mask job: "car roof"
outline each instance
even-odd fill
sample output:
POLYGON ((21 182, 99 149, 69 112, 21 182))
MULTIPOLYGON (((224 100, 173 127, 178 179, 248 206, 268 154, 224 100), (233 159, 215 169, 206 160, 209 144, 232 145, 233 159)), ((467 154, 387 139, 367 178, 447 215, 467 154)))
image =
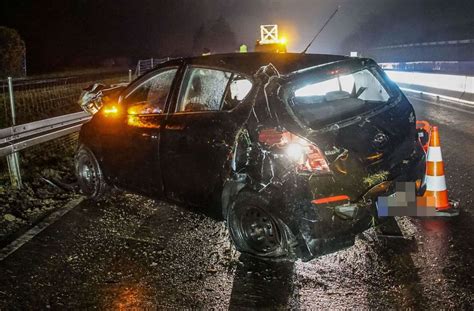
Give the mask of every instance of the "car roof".
POLYGON ((337 55, 317 54, 285 53, 268 53, 255 52, 251 53, 240 53, 222 54, 174 59, 160 65, 160 67, 171 65, 183 61, 188 64, 210 67, 216 67, 226 69, 243 73, 243 74, 252 75, 261 67, 272 63, 281 74, 287 74, 301 69, 348 59, 349 57, 337 55))

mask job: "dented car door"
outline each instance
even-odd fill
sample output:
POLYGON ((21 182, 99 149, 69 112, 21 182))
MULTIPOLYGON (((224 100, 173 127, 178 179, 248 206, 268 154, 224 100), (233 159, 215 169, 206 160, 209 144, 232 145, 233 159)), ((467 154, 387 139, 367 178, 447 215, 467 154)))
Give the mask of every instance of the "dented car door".
POLYGON ((230 173, 229 159, 232 149, 236 133, 249 114, 249 107, 239 104, 251 90, 252 82, 236 73, 214 69, 189 66, 184 75, 174 113, 170 115, 163 130, 161 161, 166 192, 169 198, 195 205, 200 205, 219 201, 220 197, 215 195, 220 193, 224 181, 230 173))
POLYGON ((159 161, 159 151, 161 131, 161 127, 166 117, 165 110, 178 68, 172 67, 155 72, 150 76, 146 76, 130 87, 120 99, 121 120, 119 128, 110 134, 116 137, 110 137, 103 141, 108 142, 104 146, 107 150, 106 154, 107 158, 104 162, 116 184, 138 192, 155 196, 160 196, 163 191, 163 186, 159 161))

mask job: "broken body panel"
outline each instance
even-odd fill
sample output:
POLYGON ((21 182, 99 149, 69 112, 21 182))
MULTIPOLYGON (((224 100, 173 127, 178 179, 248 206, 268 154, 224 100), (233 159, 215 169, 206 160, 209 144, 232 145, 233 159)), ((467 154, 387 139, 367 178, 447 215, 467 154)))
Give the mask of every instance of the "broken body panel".
MULTIPOLYGON (((406 98, 373 61, 366 59, 351 59, 327 55, 269 54, 250 53, 178 60, 163 64, 158 68, 178 67, 163 114, 139 117, 156 126, 126 126, 127 115, 112 120, 99 113, 81 130, 80 142, 86 144, 97 154, 109 182, 144 194, 204 207, 218 207, 225 218, 241 190, 251 190, 267 198, 272 214, 284 223, 285 235, 292 241, 290 249, 281 250, 307 260, 352 244, 355 235, 370 226, 373 217, 377 217, 374 206, 377 196, 393 193, 394 181, 414 181, 423 179, 425 167, 425 154, 417 137, 414 110, 406 98), (209 68, 219 68, 238 72, 252 81, 252 89, 236 107, 228 111, 209 111, 185 113, 175 113, 185 69, 191 65, 209 68), (307 96, 305 106, 297 107, 295 92, 303 87, 316 83, 329 77, 337 79, 366 69, 379 83, 388 96, 383 103, 359 99, 367 87, 354 84, 350 92, 343 92, 339 81, 339 91, 327 93, 321 101, 307 96), (327 110, 332 104, 352 107, 336 113, 327 110), (342 201, 328 199, 342 196, 342 201)), ((122 93, 133 88, 135 82, 122 93)))
MULTIPOLYGON (((425 155, 417 135, 414 110, 404 95, 386 78, 384 74, 373 61, 356 59, 340 61, 281 76, 275 70, 263 88, 264 95, 259 108, 256 104, 256 119, 260 120, 258 127, 274 129, 282 133, 288 131, 312 143, 320 150, 329 169, 321 173, 315 172, 298 173, 298 168, 284 157, 269 157, 267 170, 272 172, 266 181, 260 182, 267 188, 269 184, 278 188, 277 193, 281 193, 289 199, 286 205, 294 207, 284 211, 295 216, 295 224, 309 248, 299 255, 309 258, 329 252, 342 246, 352 244, 354 235, 371 225, 373 217, 377 216, 374 205, 378 196, 392 194, 396 182, 423 180, 425 169, 425 155), (306 122, 307 117, 311 112, 311 108, 299 112, 293 101, 296 89, 319 80, 325 75, 337 76, 369 69, 390 95, 386 103, 362 103, 368 106, 361 109, 355 109, 342 117, 335 113, 318 115, 319 106, 312 109, 316 111, 317 122, 306 122), (335 198, 343 196, 343 201, 325 202, 325 198, 335 198)), ((332 102, 331 105, 344 104, 340 102, 332 102)), ((423 191, 422 185, 418 190, 420 195, 423 191)), ((264 175, 256 173, 260 178, 264 175)))
POLYGON ((84 89, 82 93, 78 102, 82 109, 92 115, 96 113, 101 109, 104 104, 111 102, 116 101, 119 95, 126 87, 128 83, 123 83, 117 84, 107 85, 96 83, 91 85, 84 89))

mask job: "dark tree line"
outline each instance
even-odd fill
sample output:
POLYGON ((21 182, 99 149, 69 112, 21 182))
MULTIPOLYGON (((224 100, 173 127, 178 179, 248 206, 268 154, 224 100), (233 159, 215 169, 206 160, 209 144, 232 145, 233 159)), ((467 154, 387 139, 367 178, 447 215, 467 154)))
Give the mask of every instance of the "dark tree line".
POLYGON ((223 19, 214 19, 220 15, 227 16, 231 10, 241 7, 237 0, 222 1, 214 0, 190 1, 162 0, 116 0, 112 1, 98 0, 50 0, 46 1, 28 0, 1 0, 0 5, 0 21, 8 27, 17 29, 28 46, 28 70, 32 73, 46 72, 68 68, 95 66, 109 58, 128 58, 131 66, 136 60, 153 57, 182 56, 191 55, 193 48, 193 37, 199 26, 203 24, 202 40, 212 50, 232 51, 236 48, 234 42, 235 38, 227 22, 223 19), (218 42, 215 38, 220 31, 225 37, 218 42))
POLYGON ((201 53, 207 49, 213 53, 233 52, 238 49, 235 33, 234 33, 229 24, 223 17, 220 17, 215 20, 212 20, 202 24, 194 34, 192 49, 193 54, 196 55, 201 53))
POLYGON ((23 69, 25 53, 25 44, 16 30, 9 28, 0 26, 0 78, 4 78, 8 76, 12 76, 14 77, 23 75, 23 69))

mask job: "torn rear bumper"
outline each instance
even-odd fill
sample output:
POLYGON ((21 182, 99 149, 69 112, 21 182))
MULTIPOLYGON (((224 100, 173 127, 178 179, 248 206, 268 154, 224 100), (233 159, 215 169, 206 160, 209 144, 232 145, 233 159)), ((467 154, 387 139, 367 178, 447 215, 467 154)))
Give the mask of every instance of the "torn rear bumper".
MULTIPOLYGON (((379 196, 386 196, 394 194, 397 182, 417 182, 417 195, 422 195, 426 186, 420 182, 424 179, 425 169, 425 156, 424 155, 403 163, 397 168, 398 176, 390 180, 381 182, 371 188, 360 196, 354 201, 348 200, 346 196, 339 196, 339 200, 332 201, 319 198, 319 200, 312 199, 308 199, 309 204, 305 205, 303 210, 303 214, 298 216, 298 249, 296 253, 303 261, 307 261, 316 257, 326 254, 334 252, 353 245, 355 240, 356 235, 371 227, 377 215, 376 203, 379 196)), ((337 189, 337 185, 333 184, 333 189, 337 189)))

